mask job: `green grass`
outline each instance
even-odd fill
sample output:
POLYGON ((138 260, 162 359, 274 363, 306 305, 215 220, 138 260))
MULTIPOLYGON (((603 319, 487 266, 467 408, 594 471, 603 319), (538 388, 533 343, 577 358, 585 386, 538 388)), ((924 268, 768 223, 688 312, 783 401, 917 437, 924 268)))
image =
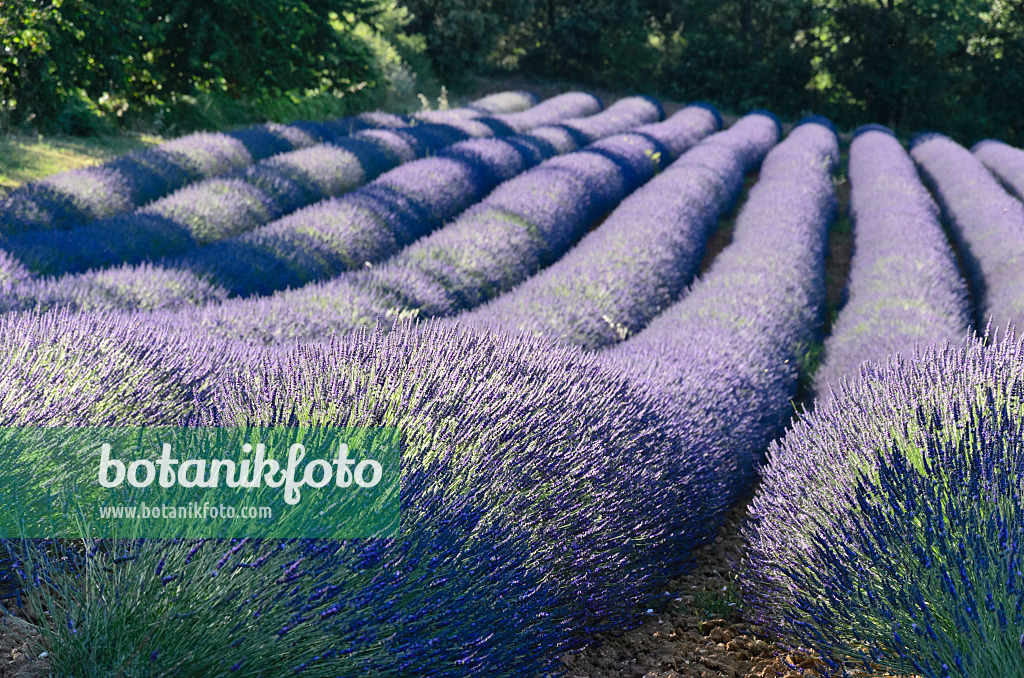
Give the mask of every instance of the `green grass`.
POLYGON ((70 137, 53 137, 20 133, 0 136, 0 196, 5 195, 21 184, 59 172, 97 164, 111 157, 156 144, 161 138, 149 135, 134 135, 126 134, 92 138, 70 137))
POLYGON ((735 582, 729 582, 724 590, 702 590, 695 595, 692 601, 686 608, 689 613, 699 617, 703 620, 726 618, 739 614, 742 608, 742 600, 735 582))

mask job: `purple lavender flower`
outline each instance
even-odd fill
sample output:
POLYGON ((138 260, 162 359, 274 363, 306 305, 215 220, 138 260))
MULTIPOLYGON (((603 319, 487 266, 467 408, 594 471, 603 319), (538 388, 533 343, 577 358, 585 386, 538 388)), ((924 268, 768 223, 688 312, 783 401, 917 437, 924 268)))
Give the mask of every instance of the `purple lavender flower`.
POLYGON ((255 360, 256 352, 243 346, 235 346, 206 337, 173 334, 149 324, 105 314, 72 314, 64 312, 10 314, 0 317, 0 345, 5 346, 0 362, 0 426, 118 426, 173 425, 195 420, 199 404, 210 400, 225 370, 255 360))
MULTIPOLYGON (((29 280, 31 276, 28 270, 16 259, 5 251, 0 249, 0 292, 7 294, 20 285, 29 280)), ((0 296, 0 304, 2 304, 4 298, 0 296)))
POLYGON ((997 140, 989 139, 975 144, 971 149, 975 156, 995 175, 997 179, 1020 199, 1024 199, 1024 151, 997 140))
POLYGON ((999 326, 1020 324, 1024 319, 1024 278, 1021 274, 1024 261, 1024 206, 1006 191, 974 155, 948 138, 936 133, 919 137, 912 145, 911 154, 925 178, 930 184, 945 214, 952 234, 959 247, 979 307, 976 327, 984 327, 991 321, 999 326))
POLYGON ((686 295, 633 337, 607 351, 608 359, 664 392, 672 420, 678 422, 689 452, 721 472, 721 484, 715 498, 723 508, 749 488, 768 444, 790 418, 802 362, 819 329, 824 298, 824 261, 827 230, 836 210, 832 172, 840 157, 835 132, 813 119, 797 126, 763 161, 759 178, 737 218, 733 242, 717 256, 708 272, 695 283, 686 295))
POLYGON ((1024 532, 1024 424, 1020 402, 1024 393, 1024 344, 1010 335, 987 342, 982 338, 925 348, 911 356, 898 356, 864 366, 861 379, 839 383, 833 398, 797 423, 783 441, 773 446, 743 534, 749 543, 743 591, 756 620, 821 653, 834 669, 845 661, 871 663, 899 673, 936 677, 1020 676, 1023 665, 1017 640, 1024 627, 1024 573, 1021 566, 1024 532))
POLYGON ((316 588, 308 611, 331 635, 330 647, 367 648, 387 634, 387 654, 360 653, 333 673, 365 672, 374 675, 538 675, 550 668, 560 652, 576 649, 587 634, 635 622, 629 609, 653 605, 661 582, 684 567, 695 543, 706 536, 704 499, 709 489, 697 460, 686 461, 657 398, 645 388, 575 349, 554 349, 539 341, 430 324, 385 334, 365 330, 342 342, 285 353, 224 384, 221 424, 288 425, 297 419, 316 426, 342 418, 353 425, 398 426, 409 433, 403 448, 402 539, 338 543, 330 553, 303 561, 303 570, 325 573, 325 581, 339 586, 316 588), (643 486, 644 501, 636 502, 636 488, 643 486), (683 476, 664 471, 670 469, 691 469, 683 476), (498 617, 516 622, 496 625, 498 617))
MULTIPOLYGON (((17 311, 67 308, 72 311, 135 310, 173 309, 182 306, 195 306, 222 301, 228 296, 226 291, 186 271, 144 264, 139 266, 125 266, 54 278, 26 279, 6 289, 6 294, 0 298, 0 314, 17 311)), ((1 281, 0 291, 5 291, 1 281)))
POLYGON ((625 199, 602 224, 556 263, 461 320, 528 333, 591 349, 611 345, 640 330, 690 284, 702 259, 705 243, 720 214, 730 208, 742 189, 745 169, 756 167, 779 138, 778 123, 771 115, 751 114, 734 124, 730 129, 707 137, 644 186, 625 199))
POLYGON ((888 129, 872 126, 859 130, 851 146, 848 174, 851 184, 851 212, 854 224, 855 248, 848 284, 848 299, 825 345, 825 358, 814 380, 818 399, 828 398, 830 385, 835 386, 843 377, 856 378, 860 364, 894 354, 910 355, 916 347, 945 341, 956 342, 967 336, 970 318, 966 287, 939 221, 939 210, 921 182, 911 159, 888 129))
MULTIPOLYGON (((360 325, 372 325, 378 316, 445 315, 473 306, 525 279, 540 267, 554 260, 625 196, 655 174, 661 162, 673 157, 670 148, 685 148, 716 128, 718 122, 705 107, 690 107, 669 120, 601 140, 579 152, 553 158, 502 185, 449 226, 409 247, 381 268, 348 275, 336 281, 283 293, 269 299, 238 300, 200 311, 178 322, 202 324, 234 336, 240 333, 253 341, 327 337, 360 325)), ((354 198, 345 202, 353 216, 332 219, 340 225, 357 224, 364 233, 384 232, 375 239, 362 240, 379 250, 357 250, 362 256, 342 260, 332 267, 335 273, 381 257, 373 252, 410 243, 420 232, 406 230, 400 217, 414 208, 400 205, 357 221, 358 208, 354 198)), ((297 239, 289 246, 279 246, 277 251, 290 254, 293 263, 303 251, 318 251, 304 270, 315 271, 331 258, 325 246, 317 250, 297 239)), ((446 179, 421 192, 419 203, 444 200, 446 179)), ((323 241, 368 247, 349 232, 343 231, 323 241)), ((412 224, 437 223, 438 219, 422 208, 413 214, 412 224)), ((634 105, 628 101, 609 108, 610 124, 621 125, 623 115, 615 109, 634 105)), ((398 194, 409 196, 419 177, 398 194)), ((318 235, 331 233, 325 226, 317 228, 318 235)), ((363 202, 362 210, 373 209, 372 202, 363 202)), ((411 165, 395 171, 404 174, 411 165)), ((650 107, 645 99, 638 106, 650 107)))

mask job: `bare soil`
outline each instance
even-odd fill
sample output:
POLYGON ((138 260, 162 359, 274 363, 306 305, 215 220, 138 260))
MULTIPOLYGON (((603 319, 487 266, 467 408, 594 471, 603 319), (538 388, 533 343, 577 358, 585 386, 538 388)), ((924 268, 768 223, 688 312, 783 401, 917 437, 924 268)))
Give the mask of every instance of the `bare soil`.
MULTIPOLYGON (((667 589, 674 602, 665 612, 651 615, 641 626, 629 631, 598 638, 581 653, 564 656, 561 661, 567 678, 802 678, 819 675, 820 660, 810 653, 792 650, 764 629, 745 621, 736 589, 737 569, 744 551, 740 531, 746 512, 744 506, 733 510, 716 541, 698 550, 698 566, 690 573, 671 582, 667 589)), ((851 667, 845 674, 851 678, 901 678, 888 673, 870 673, 851 667)))

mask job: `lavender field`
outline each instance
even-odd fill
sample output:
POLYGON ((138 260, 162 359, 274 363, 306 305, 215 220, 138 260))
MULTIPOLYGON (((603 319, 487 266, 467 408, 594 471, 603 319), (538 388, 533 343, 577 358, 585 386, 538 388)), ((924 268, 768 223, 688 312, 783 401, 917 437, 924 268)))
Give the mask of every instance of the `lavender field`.
MULTIPOLYGON (((785 124, 765 109, 726 118, 706 102, 671 108, 648 96, 628 96, 606 106, 593 94, 571 91, 546 98, 509 90, 445 110, 406 115, 379 112, 332 120, 194 133, 96 165, 24 184, 0 200, 0 455, 13 430, 62 427, 386 428, 402 435, 398 533, 377 538, 21 538, 0 534, 0 645, 3 676, 241 676, 520 677, 897 676, 927 678, 1024 678, 1024 340, 1015 332, 1024 315, 1024 151, 991 138, 968 148, 935 131, 905 141, 877 123, 842 134, 820 115, 785 124), (697 610, 704 637, 745 666, 666 657, 657 668, 574 670, 572 659, 672 610, 674 582, 701 569, 723 528, 738 534, 734 601, 697 610), (728 616, 758 629, 783 670, 755 668, 747 646, 704 624, 728 616), (843 233, 853 241, 838 303, 830 303, 827 283, 843 233)), ((5 478, 0 505, 17 506, 18 488, 5 478)))

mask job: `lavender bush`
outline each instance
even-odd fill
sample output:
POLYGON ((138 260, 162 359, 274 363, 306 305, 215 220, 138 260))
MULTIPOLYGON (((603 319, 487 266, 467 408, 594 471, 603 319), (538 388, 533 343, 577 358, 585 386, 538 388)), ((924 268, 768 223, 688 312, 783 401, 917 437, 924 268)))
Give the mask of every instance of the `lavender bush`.
POLYGON ((683 155, 658 176, 623 201, 602 224, 553 265, 464 318, 468 320, 593 349, 609 346, 637 332, 678 296, 697 274, 708 236, 716 225, 719 215, 731 208, 741 191, 745 171, 757 167, 780 136, 778 121, 770 115, 758 113, 743 117, 728 130, 711 135, 683 155))
POLYGON ((119 426, 172 425, 191 421, 201 403, 212 398, 226 366, 243 364, 253 352, 205 337, 173 334, 155 326, 105 313, 81 314, 54 311, 42 314, 26 313, 0 317, 0 344, 5 348, 0 363, 0 426, 119 426))
POLYGON ((419 241, 379 268, 348 275, 335 281, 278 294, 270 299, 242 299, 200 311, 188 319, 234 336, 267 342, 325 337, 362 325, 372 326, 379 316, 442 316, 474 305, 521 281, 542 266, 554 260, 625 196, 655 174, 660 163, 691 145, 717 127, 717 120, 708 109, 697 105, 680 112, 667 121, 604 139, 581 151, 548 160, 532 170, 505 183, 449 226, 419 241))
MULTIPOLYGON (((4 250, 0 250, 0 291, 6 295, 10 293, 18 286, 29 280, 31 276, 28 270, 16 259, 4 250)), ((0 304, 3 303, 4 297, 0 297, 0 304)))
MULTIPOLYGON (((512 128, 496 119, 478 118, 471 120, 454 120, 444 124, 422 124, 394 130, 369 130, 293 152, 279 154, 224 178, 217 178, 186 187, 131 214, 118 216, 66 232, 31 232, 11 237, 7 244, 30 269, 49 274, 78 272, 91 268, 150 260, 170 255, 251 230, 312 203, 343 194, 403 162, 427 155, 466 138, 509 135, 512 128)), ((522 113, 518 124, 524 127, 591 110, 595 100, 589 95, 571 93, 553 98, 522 113)))
POLYGON ((15 284, 4 284, 4 262, 0 257, 0 290, 6 293, 0 297, 0 313, 31 310, 42 311, 67 307, 69 311, 142 310, 172 309, 182 306, 194 306, 222 301, 227 297, 227 291, 185 271, 148 264, 136 266, 124 266, 55 278, 28 279, 27 274, 15 284))
POLYGON ((750 487, 768 444, 791 417, 803 359, 819 331, 824 295, 824 260, 828 226, 834 217, 836 202, 832 174, 839 158, 837 137, 827 122, 813 119, 801 124, 765 157, 759 177, 737 218, 733 241, 682 299, 664 311, 641 332, 605 352, 611 361, 665 392, 671 418, 678 423, 688 454, 721 471, 724 482, 714 495, 719 508, 729 505, 750 487))
POLYGON ((273 154, 313 145, 317 140, 302 130, 276 125, 267 125, 227 134, 198 133, 179 138, 156 147, 124 155, 98 166, 64 172, 18 188, 0 203, 0 235, 36 230, 66 229, 78 224, 115 215, 154 200, 194 181, 215 176, 245 167, 255 161, 273 154))
POLYGON ((552 349, 540 342, 429 324, 416 329, 405 327, 388 334, 366 331, 325 347, 309 347, 269 362, 232 384, 220 409, 231 423, 317 425, 342 420, 354 424, 400 427, 404 432, 403 537, 387 545, 355 544, 346 562, 362 551, 374 553, 375 576, 364 590, 339 587, 330 596, 347 614, 336 617, 337 647, 368 644, 387 634, 390 656, 360 663, 359 671, 375 675, 531 675, 553 667, 554 654, 578 646, 584 635, 628 622, 630 606, 652 604, 657 586, 687 560, 697 537, 705 535, 701 473, 677 476, 660 469, 697 466, 679 460, 678 441, 663 418, 661 404, 639 384, 603 367, 597 358, 572 350, 552 349), (644 502, 635 502, 636 487, 643 486, 644 502))
MULTIPOLYGON (((39 229, 62 229, 129 210, 148 203, 192 182, 224 174, 277 154, 331 141, 364 129, 380 127, 405 127, 410 123, 406 117, 382 113, 370 113, 318 123, 299 122, 288 125, 269 123, 224 133, 197 133, 178 138, 152 148, 118 157, 99 166, 64 172, 21 187, 0 202, 0 235, 39 229)), ((536 102, 535 98, 520 92, 507 92, 488 96, 472 103, 464 110, 475 113, 492 109, 501 113, 517 112, 536 102)))
MULTIPOLYGON (((228 289, 232 294, 263 294, 325 278, 378 261, 425 235, 485 196, 500 183, 563 150, 548 139, 564 144, 569 133, 558 125, 552 130, 540 129, 537 134, 521 135, 500 140, 475 140, 456 145, 441 154, 394 169, 358 191, 338 199, 321 202, 245 235, 195 251, 180 264, 228 289)), ((627 129, 658 114, 658 109, 646 99, 635 98, 621 102, 598 115, 563 123, 570 131, 597 139, 627 129)))
POLYGON ((975 144, 971 149, 973 153, 995 176, 1003 185, 1020 199, 1024 199, 1024 151, 997 140, 988 139, 975 144))
MULTIPOLYGON (((114 296, 106 295, 110 278, 101 270, 70 277, 71 282, 52 280, 24 287, 6 308, 49 307, 68 303, 78 308, 83 300, 98 308, 122 308, 134 298, 152 299, 151 308, 173 308, 194 303, 203 289, 219 296, 220 284, 237 294, 262 293, 297 285, 381 258, 421 232, 429 231, 480 198, 500 182, 560 151, 574 148, 577 128, 598 137, 630 125, 630 106, 625 104, 589 120, 568 120, 572 128, 539 127, 534 134, 503 139, 478 139, 457 144, 438 155, 396 168, 350 196, 299 212, 247 235, 225 240, 166 263, 182 271, 180 275, 147 278, 148 267, 124 268, 115 276, 123 290, 114 296), (395 233, 380 233, 382 227, 394 229, 395 233), (319 226, 316 216, 326 216, 319 226), (159 282, 169 283, 159 292, 159 282)), ((103 256, 112 261, 124 259, 133 248, 139 248, 138 257, 151 253, 157 243, 166 250, 188 247, 194 241, 188 233, 153 215, 135 217, 130 240, 112 234, 80 240, 90 248, 81 261, 95 262, 103 256), (105 245, 102 256, 94 248, 97 242, 105 245)), ((359 133, 384 138, 394 150, 415 136, 402 130, 376 131, 359 133)), ((66 269, 75 252, 64 241, 57 251, 50 234, 48 248, 66 269)), ((536 107, 539 120, 565 107, 558 96, 536 107)), ((646 100, 635 102, 633 113, 652 110, 646 100)), ((95 224, 86 230, 99 231, 103 224, 95 224)), ((416 132, 436 126, 421 125, 416 132)), ((566 101, 578 100, 578 96, 570 95, 566 101)))
MULTIPOLYGON (((357 675, 398 676, 534 675, 557 668, 557 654, 580 646, 590 634, 634 622, 632 607, 656 604, 658 586, 686 565, 697 540, 706 537, 703 471, 697 463, 683 476, 651 470, 687 466, 656 394, 576 350, 552 349, 540 342, 433 325, 388 333, 364 332, 343 343, 273 354, 218 375, 218 393, 206 390, 208 368, 229 356, 164 341, 153 331, 137 337, 103 321, 87 320, 87 344, 72 343, 79 318, 53 315, 33 318, 13 334, 26 354, 71 330, 72 353, 91 368, 79 380, 91 394, 101 385, 120 387, 82 408, 64 401, 58 413, 34 410, 45 421, 108 423, 113 415, 133 421, 178 417, 185 401, 212 414, 219 425, 337 425, 398 426, 403 432, 402 536, 392 539, 331 542, 190 541, 128 543, 91 550, 68 572, 34 560, 27 576, 46 576, 52 584, 27 590, 31 603, 65 622, 46 629, 47 646, 55 672, 159 675, 184 668, 210 676, 300 672, 317 676, 357 675), (127 380, 107 363, 125 364, 132 358, 177 370, 203 386, 170 398, 149 387, 162 374, 127 380), (146 397, 164 404, 137 413, 130 408, 146 397), (150 352, 140 355, 136 346, 149 340, 150 352), (643 487, 644 502, 635 501, 637 487, 643 487), (191 623, 177 630, 183 614, 191 623)), ((32 391, 39 374, 29 368, 0 377, 9 392, 32 391)), ((55 360, 45 376, 61 368, 55 360)))
POLYGON ((997 325, 1016 324, 1024 320, 1024 278, 1021 274, 1024 258, 1024 206, 1007 193, 974 155, 948 138, 936 133, 920 136, 912 145, 911 154, 925 178, 929 182, 944 213, 965 265, 978 305, 977 327, 983 327, 991 320, 997 325))
POLYGON ((914 164, 890 130, 875 125, 859 129, 850 148, 848 175, 851 185, 851 209, 856 247, 850 270, 847 300, 825 344, 824 360, 815 377, 815 389, 818 399, 828 398, 830 385, 835 386, 844 376, 857 377, 859 364, 894 354, 910 354, 918 344, 925 345, 946 341, 956 342, 967 336, 971 318, 966 288, 939 220, 939 211, 926 188, 921 184, 914 164))
POLYGON ((225 177, 192 184, 129 214, 115 216, 66 231, 32 231, 7 237, 7 244, 30 268, 43 274, 61 274, 126 263, 172 254, 253 229, 305 205, 348 191, 396 165, 409 150, 417 157, 473 135, 490 135, 493 129, 476 120, 449 125, 421 125, 362 138, 363 132, 337 141, 278 155, 225 177), (398 140, 394 151, 387 143, 398 140))
POLYGON ((979 338, 957 346, 939 346, 865 367, 862 380, 841 384, 832 401, 797 424, 781 444, 774 445, 744 535, 749 543, 745 594, 759 620, 821 653, 834 675, 846 675, 841 664, 848 660, 929 678, 1021 678, 1024 674, 1022 545, 1024 541, 1024 401, 1024 344, 1010 335, 989 345, 979 338))
POLYGON ((470 103, 465 107, 477 111, 485 115, 493 115, 510 114, 527 109, 538 104, 540 100, 538 96, 530 92, 520 90, 500 92, 485 96, 470 103))

